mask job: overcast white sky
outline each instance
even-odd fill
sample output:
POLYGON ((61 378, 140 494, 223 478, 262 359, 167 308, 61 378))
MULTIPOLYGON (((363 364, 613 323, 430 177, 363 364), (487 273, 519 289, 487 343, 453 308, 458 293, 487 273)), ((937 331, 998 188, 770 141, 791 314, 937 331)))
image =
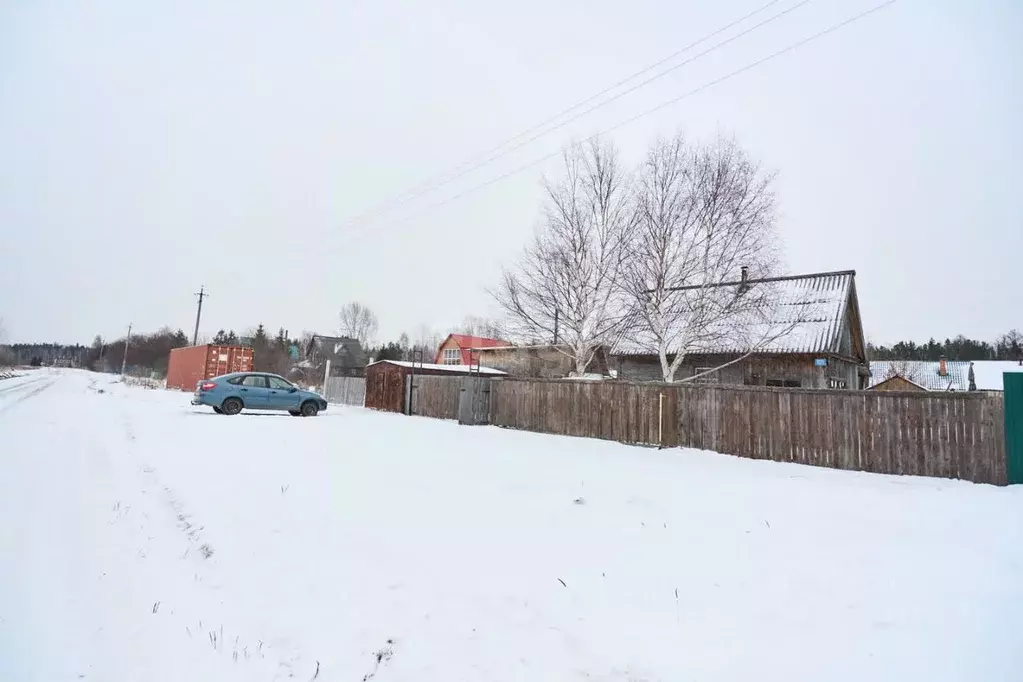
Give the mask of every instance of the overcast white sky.
MULTIPOLYGON (((558 163, 544 163, 438 209, 425 207, 727 73, 880 1, 816 0, 726 47, 373 224, 346 225, 352 218, 453 164, 494 145, 754 9, 767 1, 539 0, 499 3, 472 0, 324 2, 59 2, 0 0, 0 313, 11 340, 91 341, 93 335, 120 336, 129 322, 148 332, 166 324, 191 331, 199 285, 210 291, 201 331, 254 326, 332 332, 341 303, 358 299, 377 311, 384 340, 427 323, 443 333, 467 315, 494 312, 486 289, 531 234, 538 216, 539 180, 558 163)), ((1023 323, 1023 202, 1019 198, 1023 152, 1023 5, 1017 0, 902 0, 870 17, 614 132, 613 138, 631 163, 658 134, 732 135, 765 165, 775 168, 787 265, 791 273, 855 268, 866 334, 878 342, 966 334, 987 339, 1023 323)), ((798 1, 778 2, 763 18, 798 1)))

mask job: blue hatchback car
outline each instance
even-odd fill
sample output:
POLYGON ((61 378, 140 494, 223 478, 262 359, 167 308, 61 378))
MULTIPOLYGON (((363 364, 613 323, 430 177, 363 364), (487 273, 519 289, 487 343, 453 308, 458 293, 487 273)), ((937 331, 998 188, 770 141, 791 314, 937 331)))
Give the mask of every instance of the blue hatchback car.
POLYGON ((264 373, 244 372, 229 374, 198 382, 191 404, 196 405, 209 405, 219 414, 236 415, 244 409, 257 410, 280 410, 289 412, 293 416, 314 416, 327 408, 327 401, 315 392, 303 390, 278 375, 264 373))

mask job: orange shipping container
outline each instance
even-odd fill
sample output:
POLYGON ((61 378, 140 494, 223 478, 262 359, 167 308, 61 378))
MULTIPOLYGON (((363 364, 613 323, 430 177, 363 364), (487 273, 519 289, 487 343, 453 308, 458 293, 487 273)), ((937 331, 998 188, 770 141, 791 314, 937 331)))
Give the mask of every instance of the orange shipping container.
POLYGON ((187 391, 194 391, 197 383, 202 380, 230 373, 253 371, 253 348, 241 346, 202 345, 198 346, 177 348, 170 351, 166 387, 187 391))

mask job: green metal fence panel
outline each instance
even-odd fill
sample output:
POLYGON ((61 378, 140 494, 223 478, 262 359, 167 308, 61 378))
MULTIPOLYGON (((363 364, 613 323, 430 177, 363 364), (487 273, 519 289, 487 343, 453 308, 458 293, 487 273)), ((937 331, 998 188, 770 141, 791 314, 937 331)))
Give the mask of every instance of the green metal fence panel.
POLYGON ((1003 374, 1004 392, 1004 404, 1005 436, 1007 463, 1007 476, 1009 484, 1018 484, 1023 483, 1023 373, 1012 372, 1003 374))

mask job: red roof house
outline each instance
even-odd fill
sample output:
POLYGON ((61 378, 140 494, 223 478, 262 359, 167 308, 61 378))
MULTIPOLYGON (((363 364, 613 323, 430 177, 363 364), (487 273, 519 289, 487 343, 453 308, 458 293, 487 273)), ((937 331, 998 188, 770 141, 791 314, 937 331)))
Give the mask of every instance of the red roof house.
POLYGON ((511 346, 509 342, 497 339, 460 334, 450 334, 439 347, 435 360, 435 364, 442 365, 467 365, 478 364, 479 360, 478 356, 473 356, 470 350, 475 349, 511 346))

